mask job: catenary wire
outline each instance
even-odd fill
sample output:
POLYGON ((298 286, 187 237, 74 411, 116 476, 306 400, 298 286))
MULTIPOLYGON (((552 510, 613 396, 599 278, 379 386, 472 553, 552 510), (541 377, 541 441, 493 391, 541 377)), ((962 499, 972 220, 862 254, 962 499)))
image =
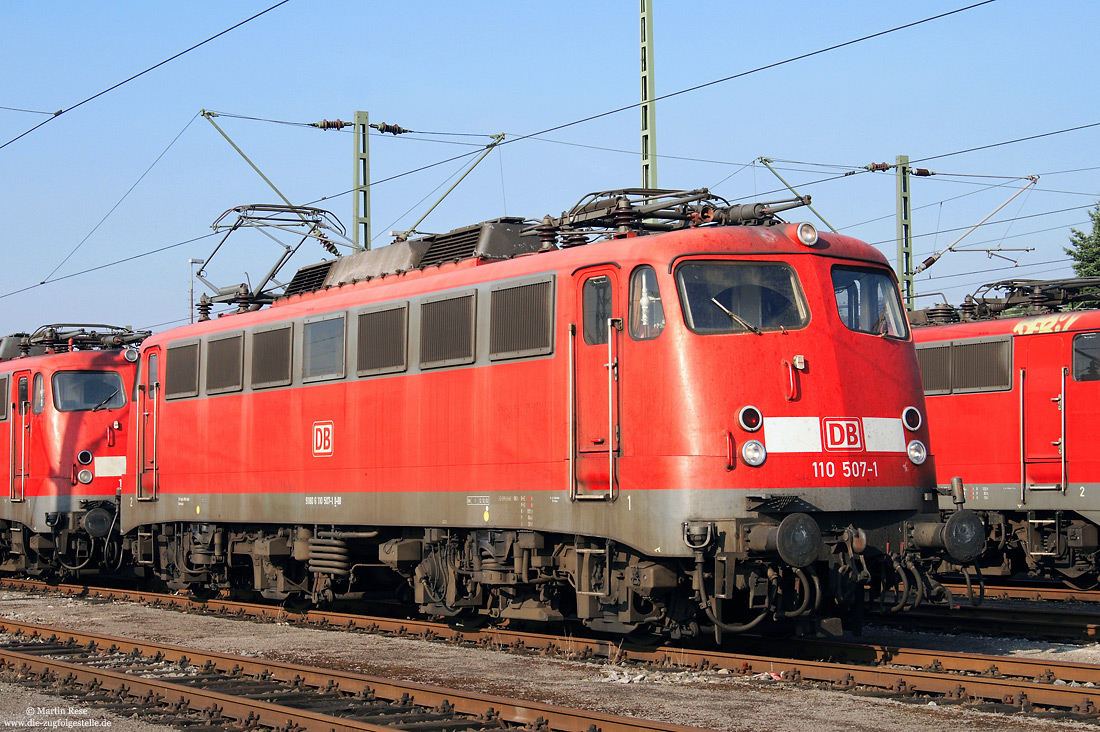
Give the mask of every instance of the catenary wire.
MULTIPOLYGON (((557 125, 535 132, 504 140, 498 145, 506 145, 529 139, 640 107, 644 103, 652 103, 713 86, 792 63, 897 32, 977 8, 994 2, 997 0, 984 0, 976 3, 888 29, 768 64, 735 74, 655 97, 647 102, 638 102, 557 125)), ((474 154, 476 151, 466 155, 456 156, 398 174, 370 184, 372 186, 406 176, 474 154)), ((353 193, 353 188, 317 199, 307 205, 353 193)))
POLYGON ((140 183, 188 129, 198 116, 197 112, 186 125, 138 178, 115 204, 85 236, 43 280, 41 284, 47 282, 80 248, 126 199, 140 183))
POLYGON ((108 88, 69 107, 58 111, 42 122, 12 139, 0 145, 0 150, 28 135, 65 113, 73 110, 106 94, 196 49, 289 2, 289 0, 282 0, 274 5, 170 57, 108 88))
POLYGON ((219 235, 218 231, 206 234, 141 253, 65 275, 50 280, 46 280, 29 286, 5 293, 0 295, 0 299, 32 290, 45 285, 54 283, 107 268, 146 257, 219 235))

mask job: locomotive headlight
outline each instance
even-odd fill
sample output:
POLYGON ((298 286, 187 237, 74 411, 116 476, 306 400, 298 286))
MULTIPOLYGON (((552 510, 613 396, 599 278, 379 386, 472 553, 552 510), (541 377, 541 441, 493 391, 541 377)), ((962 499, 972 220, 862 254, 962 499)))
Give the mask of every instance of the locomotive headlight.
POLYGON ((922 416, 920 411, 916 407, 910 406, 904 409, 902 413, 902 418, 906 428, 910 431, 915 431, 920 428, 922 421, 922 416))
POLYGON ((125 360, 131 363, 133 363, 137 361, 139 357, 138 351, 133 348, 127 348, 123 353, 125 360))
POLYGON ((759 440, 749 440, 743 444, 741 452, 742 457, 745 463, 756 468, 765 462, 767 455, 764 445, 759 440))
POLYGON ((806 246, 815 246, 818 240, 818 231, 810 222, 803 222, 797 226, 797 235, 799 242, 806 246))
POLYGON ((84 484, 88 484, 92 482, 93 478, 93 472, 89 469, 85 468, 80 470, 77 474, 77 479, 80 483, 84 484))
POLYGON ((927 457, 927 450, 924 444, 918 440, 908 442, 907 451, 908 456, 912 463, 919 465, 923 464, 927 457))
POLYGON ((77 454, 76 458, 78 463, 82 465, 87 465, 91 464, 93 460, 93 456, 91 452, 86 450, 82 450, 77 454))

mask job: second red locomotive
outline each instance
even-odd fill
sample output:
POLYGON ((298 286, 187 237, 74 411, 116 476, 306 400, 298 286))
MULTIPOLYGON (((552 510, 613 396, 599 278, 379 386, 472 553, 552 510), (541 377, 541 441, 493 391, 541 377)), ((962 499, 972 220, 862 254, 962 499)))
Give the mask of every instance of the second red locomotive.
MULTIPOLYGON (((1095 407, 1100 401, 1100 311, 1077 308, 1095 305, 1100 278, 1052 281, 1009 281, 990 285, 958 310, 943 307, 919 314, 927 326, 914 329, 921 366, 940 483, 944 490, 953 476, 963 478, 967 507, 981 512, 990 530, 990 549, 983 563, 985 571, 1006 575, 1021 573, 1063 579, 1077 587, 1095 585, 1100 575, 1100 454, 1094 449, 1098 438, 1095 407), (993 297, 993 290, 1004 290, 1004 297, 993 297)), ((940 498, 945 510, 951 503, 940 498)))

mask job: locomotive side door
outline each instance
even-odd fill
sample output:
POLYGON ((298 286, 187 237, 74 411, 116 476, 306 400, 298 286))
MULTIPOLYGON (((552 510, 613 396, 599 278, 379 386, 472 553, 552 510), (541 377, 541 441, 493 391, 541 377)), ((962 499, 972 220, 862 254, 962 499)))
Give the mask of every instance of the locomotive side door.
POLYGON ((137 499, 143 501, 156 500, 158 488, 158 469, 157 462, 160 413, 163 401, 161 384, 159 380, 160 358, 160 349, 155 347, 145 351, 144 367, 142 371, 141 382, 138 386, 138 456, 137 499))
POLYGON ((26 483, 29 476, 29 460, 31 445, 31 432, 30 371, 19 371, 12 374, 11 389, 11 411, 9 415, 10 448, 9 499, 14 502, 23 501, 25 494, 26 483))
POLYGON ((622 323, 618 272, 615 266, 603 265, 580 271, 576 276, 577 294, 575 318, 570 330, 573 385, 571 397, 573 409, 573 441, 571 498, 575 500, 614 500, 617 487, 617 463, 620 440, 619 405, 619 364, 622 323))
POLYGON ((1057 334, 1027 336, 1026 356, 1022 370, 1021 430, 1022 446, 1021 455, 1023 480, 1026 490, 1063 490, 1067 455, 1065 451, 1065 387, 1068 370, 1063 345, 1064 336, 1057 334))

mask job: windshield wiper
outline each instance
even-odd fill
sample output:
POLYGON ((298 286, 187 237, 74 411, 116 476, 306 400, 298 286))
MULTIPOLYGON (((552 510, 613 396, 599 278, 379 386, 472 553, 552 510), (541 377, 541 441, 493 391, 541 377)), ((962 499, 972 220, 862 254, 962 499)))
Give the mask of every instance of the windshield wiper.
POLYGON ((734 321, 746 329, 751 331, 759 335, 763 335, 763 331, 759 328, 751 324, 741 317, 728 309, 713 297, 712 296, 711 301, 734 321))
POLYGON ((116 388, 112 393, 96 405, 91 411, 94 412, 98 411, 106 406, 115 396, 119 394, 120 389, 116 388))

